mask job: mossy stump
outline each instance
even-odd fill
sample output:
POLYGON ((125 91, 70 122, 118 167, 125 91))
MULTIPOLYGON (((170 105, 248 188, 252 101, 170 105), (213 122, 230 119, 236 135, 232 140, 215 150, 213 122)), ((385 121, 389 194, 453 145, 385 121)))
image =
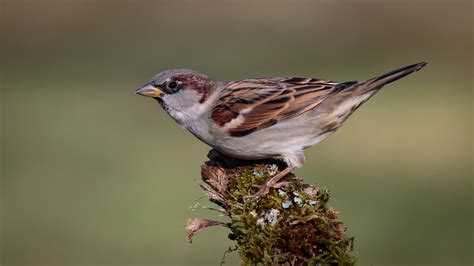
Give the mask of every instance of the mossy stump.
POLYGON ((190 240, 199 231, 207 227, 217 225, 228 227, 231 231, 229 238, 236 241, 236 246, 242 260, 242 265, 272 265, 276 264, 291 265, 353 265, 356 259, 352 252, 354 239, 345 236, 345 227, 339 219, 336 211, 327 205, 330 197, 329 191, 324 188, 316 188, 303 182, 291 173, 284 177, 280 188, 272 188, 268 194, 256 200, 244 200, 245 196, 253 195, 258 189, 254 185, 260 185, 286 166, 281 160, 244 161, 226 156, 212 149, 208 154, 209 160, 201 168, 202 179, 199 183, 199 187, 210 197, 210 201, 220 206, 214 209, 228 217, 230 221, 224 222, 195 218, 189 219, 186 226, 190 240))

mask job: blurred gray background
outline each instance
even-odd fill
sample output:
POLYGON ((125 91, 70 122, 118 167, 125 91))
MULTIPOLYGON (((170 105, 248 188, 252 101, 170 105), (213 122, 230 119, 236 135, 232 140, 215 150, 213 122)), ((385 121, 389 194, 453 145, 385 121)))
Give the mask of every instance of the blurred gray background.
MULTIPOLYGON (((388 86, 357 111, 338 132, 321 144, 308 150, 306 165, 295 172, 309 183, 329 188, 332 192, 331 205, 338 210, 351 235, 356 237, 355 249, 361 265, 395 265, 408 264, 473 265, 472 137, 473 39, 473 1, 269 1, 156 1, 2 0, 0 4, 1 54, 1 265, 92 265, 96 264, 151 265, 216 265, 231 243, 224 228, 214 228, 204 231, 189 245, 183 226, 189 217, 217 218, 214 213, 188 210, 201 193, 194 183, 209 149, 169 118, 155 101, 134 95, 133 90, 156 73, 168 68, 187 67, 224 80, 263 76, 299 75, 340 80, 364 80, 408 64, 425 60, 430 63, 424 70, 388 86)), ((238 254, 227 255, 227 265, 239 265, 238 254)))

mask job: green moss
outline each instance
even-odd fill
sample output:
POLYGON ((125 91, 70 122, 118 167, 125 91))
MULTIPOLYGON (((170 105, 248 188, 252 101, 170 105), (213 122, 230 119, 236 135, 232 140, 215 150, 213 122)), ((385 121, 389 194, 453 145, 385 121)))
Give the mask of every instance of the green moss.
POLYGON ((351 254, 354 239, 345 236, 345 228, 343 224, 338 218, 337 212, 327 205, 330 195, 328 189, 314 187, 304 183, 293 174, 289 174, 283 178, 285 186, 270 189, 269 193, 256 200, 244 200, 245 196, 253 195, 258 189, 254 186, 263 184, 283 167, 282 162, 274 160, 260 161, 240 161, 214 152, 210 154, 211 161, 207 162, 202 171, 205 190, 209 194, 211 188, 211 201, 222 207, 222 211, 228 215, 230 221, 227 225, 231 231, 229 238, 236 241, 243 265, 271 264, 306 265, 353 265, 356 257, 351 254))

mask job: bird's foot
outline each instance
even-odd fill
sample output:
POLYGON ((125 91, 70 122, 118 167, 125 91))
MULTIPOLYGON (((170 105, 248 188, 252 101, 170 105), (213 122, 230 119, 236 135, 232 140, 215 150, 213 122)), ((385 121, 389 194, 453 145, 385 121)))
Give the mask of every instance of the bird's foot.
POLYGON ((293 168, 291 167, 287 167, 282 171, 274 176, 268 180, 262 185, 253 185, 253 187, 255 187, 260 188, 259 189, 255 194, 243 197, 244 200, 256 200, 261 197, 264 196, 269 193, 271 187, 272 188, 280 188, 288 185, 290 183, 285 181, 279 182, 278 181, 289 173, 293 168))
POLYGON ((255 193, 253 195, 245 196, 243 197, 244 201, 252 201, 256 200, 262 196, 268 194, 271 187, 272 186, 267 185, 267 183, 263 184, 265 185, 258 186, 259 188, 259 190, 255 193))
POLYGON ((276 188, 276 189, 288 186, 290 183, 291 182, 283 181, 282 182, 278 182, 272 185, 273 184, 267 184, 268 182, 263 185, 254 185, 251 187, 259 188, 259 189, 255 194, 248 196, 243 196, 244 200, 255 200, 262 196, 264 196, 269 193, 271 187, 272 188, 276 188))

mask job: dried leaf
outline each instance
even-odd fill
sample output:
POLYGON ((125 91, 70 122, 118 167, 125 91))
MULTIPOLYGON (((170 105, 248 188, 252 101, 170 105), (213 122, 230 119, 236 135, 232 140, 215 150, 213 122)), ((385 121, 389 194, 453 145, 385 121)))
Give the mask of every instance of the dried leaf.
POLYGON ((187 220, 186 227, 185 227, 188 232, 188 238, 191 243, 192 241, 192 237, 200 231, 208 227, 213 226, 222 226, 227 227, 227 225, 223 222, 198 218, 191 218, 187 220))
POLYGON ((227 175, 228 177, 228 173, 222 168, 208 165, 203 165, 201 169, 201 172, 203 180, 207 183, 216 191, 225 196, 228 192, 228 185, 229 181, 227 175))

